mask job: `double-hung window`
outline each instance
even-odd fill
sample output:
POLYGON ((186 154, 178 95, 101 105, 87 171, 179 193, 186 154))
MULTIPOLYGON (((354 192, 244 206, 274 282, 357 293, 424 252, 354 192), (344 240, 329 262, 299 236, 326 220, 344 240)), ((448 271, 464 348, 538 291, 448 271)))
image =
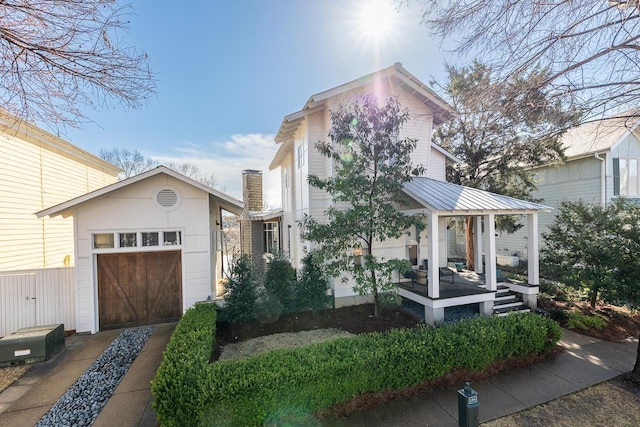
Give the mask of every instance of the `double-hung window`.
POLYGON ((276 253, 279 249, 279 239, 278 222, 264 222, 263 225, 264 252, 269 253, 276 253))
POLYGON ((640 190, 639 169, 640 159, 636 158, 613 158, 614 176, 614 194, 622 196, 636 196, 640 195, 640 190))

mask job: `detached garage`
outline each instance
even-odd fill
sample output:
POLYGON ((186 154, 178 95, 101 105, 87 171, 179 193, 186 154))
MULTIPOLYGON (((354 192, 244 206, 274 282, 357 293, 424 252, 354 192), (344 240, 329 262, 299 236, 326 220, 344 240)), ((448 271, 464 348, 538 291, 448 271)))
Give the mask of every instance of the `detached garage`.
POLYGON ((217 283, 222 277, 222 213, 222 209, 239 215, 244 205, 241 201, 197 182, 165 167, 160 167, 68 201, 37 213, 37 217, 74 216, 76 270, 76 331, 82 332, 143 325, 177 320, 187 308, 200 301, 215 297, 217 283))

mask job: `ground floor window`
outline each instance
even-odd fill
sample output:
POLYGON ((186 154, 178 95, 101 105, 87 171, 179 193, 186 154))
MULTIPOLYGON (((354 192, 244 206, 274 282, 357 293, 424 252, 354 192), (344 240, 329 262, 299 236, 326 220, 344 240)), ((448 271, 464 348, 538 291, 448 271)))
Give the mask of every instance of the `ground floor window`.
POLYGON ((152 248, 166 246, 178 246, 182 245, 182 232, 175 230, 169 230, 165 231, 123 232, 101 233, 96 233, 92 234, 93 249, 107 249, 130 248, 152 248))
POLYGON ((276 253, 279 249, 279 241, 278 222, 265 222, 263 225, 263 242, 264 252, 269 253, 276 253))

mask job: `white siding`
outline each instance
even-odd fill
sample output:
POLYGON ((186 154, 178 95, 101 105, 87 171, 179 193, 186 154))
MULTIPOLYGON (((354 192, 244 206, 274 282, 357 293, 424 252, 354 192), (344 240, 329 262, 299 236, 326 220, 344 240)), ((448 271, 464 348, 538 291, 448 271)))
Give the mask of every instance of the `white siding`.
MULTIPOLYGON (((531 195, 540 200, 544 204, 553 208, 551 212, 539 212, 538 217, 540 234, 544 233, 553 222, 562 202, 582 200, 586 203, 600 203, 601 185, 601 162, 593 157, 570 161, 560 166, 540 169, 535 175, 538 182, 538 190, 531 195)), ((496 240, 497 255, 509 255, 517 251, 521 259, 526 259, 527 252, 527 239, 526 218, 522 217, 521 222, 524 226, 517 232, 512 234, 501 233, 496 240)))
MULTIPOLYGON (((309 168, 308 173, 319 177, 325 179, 331 176, 333 172, 332 163, 326 156, 321 155, 315 146, 316 142, 328 140, 329 124, 325 122, 325 116, 324 112, 318 112, 307 117, 307 126, 309 145, 309 168)), ((306 185, 309 192, 309 214, 314 217, 321 217, 330 203, 330 198, 329 194, 322 190, 306 185)))
POLYGON ((446 181, 446 160, 444 155, 440 152, 432 148, 431 147, 431 152, 429 162, 426 173, 426 176, 430 178, 439 180, 446 181))
POLYGON ((402 93, 399 100, 403 108, 408 108, 410 111, 410 120, 404 124, 400 134, 400 138, 406 138, 417 139, 417 145, 412 154, 412 161, 414 165, 422 165, 427 169, 426 176, 432 177, 430 169, 433 165, 431 160, 432 154, 432 150, 430 150, 430 143, 432 135, 432 111, 414 97, 406 93, 402 93))

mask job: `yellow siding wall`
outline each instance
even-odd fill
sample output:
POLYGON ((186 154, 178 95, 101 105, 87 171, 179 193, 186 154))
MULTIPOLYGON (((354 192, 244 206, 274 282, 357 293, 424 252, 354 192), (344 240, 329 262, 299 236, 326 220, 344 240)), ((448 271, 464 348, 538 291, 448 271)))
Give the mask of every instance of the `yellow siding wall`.
POLYGON ((34 213, 117 181, 114 173, 99 167, 91 162, 57 150, 44 143, 32 143, 10 135, 0 134, 0 271, 61 267, 65 266, 65 257, 69 256, 69 265, 73 265, 73 219, 60 217, 38 219, 34 213))

